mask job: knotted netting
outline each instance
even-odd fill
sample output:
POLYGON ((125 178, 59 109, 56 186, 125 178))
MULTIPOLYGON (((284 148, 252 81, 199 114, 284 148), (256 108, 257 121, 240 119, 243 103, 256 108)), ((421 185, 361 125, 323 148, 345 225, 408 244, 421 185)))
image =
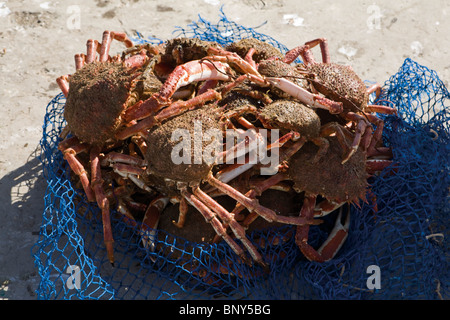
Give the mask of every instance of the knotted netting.
MULTIPOLYGON (((82 190, 75 188, 70 179, 70 170, 57 146, 61 140, 59 136, 66 123, 63 116, 65 97, 60 93, 47 106, 41 143, 43 171, 47 184, 42 224, 39 239, 33 248, 35 263, 41 279, 37 292, 40 299, 215 299, 220 298, 243 299, 436 299, 449 297, 448 248, 450 165, 450 140, 449 133, 450 105, 449 92, 435 72, 407 58, 396 74, 386 81, 380 103, 393 103, 398 110, 398 116, 381 116, 385 123, 383 137, 385 144, 393 148, 394 164, 369 181, 376 200, 350 207, 351 221, 349 236, 336 257, 327 263, 309 262, 304 258, 293 239, 294 226, 287 226, 247 232, 250 240, 270 264, 269 273, 260 267, 243 264, 225 243, 194 242, 160 228, 152 232, 153 246, 151 250, 143 246, 139 226, 132 227, 112 207, 111 214, 114 240, 115 262, 111 267, 104 247, 101 214, 96 204, 88 202, 82 190)), ((176 28, 175 36, 195 37, 224 45, 240 39, 252 37, 265 41, 286 52, 287 48, 272 38, 230 21, 223 15, 216 25, 202 19, 186 28, 176 28)), ((313 247, 319 246, 327 237, 335 215, 325 219, 325 224, 311 227, 309 239, 313 247)), ((159 41, 156 39, 144 39, 140 34, 136 42, 159 41)), ((165 210, 176 211, 176 206, 165 210)), ((202 228, 212 228, 206 224, 202 228)), ((192 211, 190 217, 197 215, 192 211)))

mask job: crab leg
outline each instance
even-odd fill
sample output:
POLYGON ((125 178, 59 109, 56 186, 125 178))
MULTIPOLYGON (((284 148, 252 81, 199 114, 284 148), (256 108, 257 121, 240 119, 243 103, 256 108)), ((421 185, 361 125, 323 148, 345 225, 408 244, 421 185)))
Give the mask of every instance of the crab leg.
POLYGON ((110 46, 111 44, 112 39, 123 42, 127 48, 132 47, 133 43, 128 38, 125 33, 120 32, 104 31, 102 38, 102 42, 101 44, 99 56, 99 60, 100 62, 104 62, 108 61, 109 57, 110 46))
POLYGON ((379 105, 367 105, 365 110, 369 112, 381 113, 386 114, 392 114, 396 115, 397 114, 397 110, 395 108, 387 106, 379 105))
POLYGON ((253 60, 253 56, 256 52, 257 51, 253 48, 250 48, 246 54, 244 58, 244 60, 248 62, 255 70, 257 70, 257 66, 255 61, 253 60))
POLYGON ((227 136, 227 140, 230 140, 237 135, 243 141, 241 141, 233 146, 228 148, 224 151, 220 153, 216 156, 216 163, 231 163, 233 160, 243 156, 251 152, 256 152, 256 151, 260 145, 265 143, 262 136, 257 131, 253 129, 247 130, 245 134, 239 131, 241 130, 235 129, 235 135, 230 135, 231 137, 227 136))
POLYGON ((332 114, 340 114, 343 110, 343 104, 340 102, 336 102, 316 94, 314 94, 284 78, 266 77, 265 79, 272 85, 285 92, 304 103, 314 108, 320 108, 328 110, 332 114))
POLYGON ((351 151, 344 160, 343 163, 347 161, 356 151, 359 145, 363 145, 362 146, 369 156, 378 155, 390 155, 390 148, 377 148, 376 146, 378 142, 382 139, 382 133, 384 126, 384 122, 380 119, 374 115, 370 114, 365 115, 370 122, 376 124, 377 127, 374 133, 372 128, 364 116, 351 112, 347 113, 343 114, 344 118, 348 119, 357 123, 357 125, 353 142, 351 146, 351 151))
POLYGON ((147 161, 138 157, 120 153, 114 151, 107 154, 103 157, 102 156, 101 165, 104 166, 110 165, 116 163, 123 163, 139 167, 142 167, 147 165, 147 161))
POLYGON ((148 57, 145 50, 141 50, 139 53, 131 56, 124 61, 124 65, 128 68, 136 68, 141 67, 148 61, 148 57))
POLYGON ((117 163, 113 165, 113 171, 117 173, 121 176, 125 178, 127 178, 134 182, 138 187, 148 192, 152 192, 152 189, 148 186, 146 184, 139 176, 143 174, 145 170, 141 168, 139 168, 135 166, 118 163, 117 163))
MULTIPOLYGON (((125 220, 123 221, 132 227, 136 227, 137 224, 133 216, 127 207, 124 200, 123 199, 119 199, 116 207, 116 211, 122 215, 122 219, 125 220)), ((107 198, 110 199, 110 197, 107 198)))
POLYGON ((183 227, 185 223, 186 217, 188 210, 188 206, 187 201, 185 197, 181 197, 181 199, 179 203, 179 212, 178 221, 172 221, 174 225, 180 228, 182 228, 183 227))
POLYGON ((96 147, 92 147, 90 155, 91 167, 91 181, 92 187, 94 191, 96 199, 98 205, 101 210, 102 216, 103 229, 104 241, 106 248, 108 258, 111 264, 114 264, 114 254, 113 243, 114 241, 112 233, 110 217, 110 212, 109 201, 105 195, 102 184, 103 184, 103 180, 101 176, 100 162, 99 160, 100 148, 96 147))
POLYGON ((124 117, 126 121, 137 120, 145 118, 161 109, 163 105, 168 104, 171 97, 179 88, 187 85, 193 82, 208 80, 219 80, 228 81, 232 78, 228 75, 231 69, 228 65, 218 62, 212 62, 204 60, 194 60, 178 66, 172 72, 162 86, 159 93, 153 95, 148 99, 141 103, 135 105, 126 110, 124 117))
MULTIPOLYGON (((260 195, 265 191, 271 188, 276 185, 280 182, 287 179, 285 175, 281 173, 277 173, 279 174, 274 175, 267 179, 258 183, 255 183, 252 187, 245 195, 250 198, 255 198, 260 195)), ((252 211, 247 216, 242 224, 246 229, 258 216, 257 212, 252 211)), ((231 213, 235 214, 235 215, 240 213, 245 208, 242 204, 238 203, 231 213)))
POLYGON ((224 240, 232 249, 244 262, 248 260, 243 250, 227 233, 221 222, 217 218, 216 214, 209 209, 205 204, 192 194, 185 189, 181 191, 182 196, 188 201, 189 205, 190 204, 200 212, 208 223, 210 223, 218 235, 222 237, 224 240))
POLYGON ((341 207, 346 203, 345 201, 341 202, 334 201, 327 199, 323 201, 322 201, 318 204, 315 205, 314 212, 314 216, 315 218, 319 217, 323 217, 327 215, 341 207))
MULTIPOLYGON (((282 173, 278 173, 261 182, 255 184, 245 195, 246 198, 253 199, 261 194, 266 190, 276 185, 283 180, 285 180, 288 178, 282 173)), ((280 163, 281 163, 287 159, 288 159, 299 150, 301 149, 306 142, 306 138, 302 137, 291 146, 282 152, 280 156, 280 163)), ((238 201, 238 202, 232 212, 235 214, 239 214, 243 209, 247 208, 250 213, 244 222, 244 226, 249 227, 247 226, 256 219, 259 214, 256 210, 251 210, 243 203, 238 201)), ((224 181, 221 176, 221 181, 224 182, 224 181)), ((280 168, 283 164, 279 164, 280 168)))
POLYGON ((379 83, 375 83, 367 88, 367 92, 369 95, 373 93, 374 92, 376 92, 376 100, 381 94, 382 88, 380 84, 379 83))
POLYGON ((161 214, 170 201, 168 197, 159 196, 150 203, 146 211, 141 225, 140 232, 142 239, 141 238, 144 248, 150 248, 154 252, 154 243, 156 234, 155 230, 158 224, 161 214))
MULTIPOLYGON (((266 190, 277 184, 283 180, 288 179, 283 173, 278 173, 264 181, 254 185, 251 190, 244 195, 249 198, 254 198, 259 195, 266 190)), ((288 148, 281 153, 280 158, 280 164, 281 163, 288 159, 299 150, 301 149, 306 142, 306 138, 302 137, 288 148)), ((256 219, 258 213, 254 211, 250 211, 250 213, 247 219, 248 220, 243 223, 247 226, 256 219)), ((238 203, 232 212, 236 214, 241 212, 245 207, 242 203, 238 203)), ((281 167, 282 163, 278 166, 281 167)))
POLYGON ((231 52, 221 49, 210 47, 207 52, 214 55, 203 58, 203 60, 208 60, 219 61, 225 63, 233 63, 237 65, 244 73, 254 75, 262 79, 262 77, 253 64, 243 59, 237 54, 235 52, 231 52))
MULTIPOLYGON (((363 137, 366 130, 369 126, 369 124, 366 119, 362 116, 353 112, 348 112, 342 115, 346 119, 356 122, 357 124, 355 131, 354 138, 352 143, 350 147, 350 151, 342 162, 343 163, 344 163, 357 151, 358 147, 360 144, 361 140, 366 141, 367 141, 367 139, 363 137)), ((371 130, 370 128, 368 134, 370 134, 371 130)), ((366 149, 366 146, 364 146, 364 149, 366 149)))
POLYGON ((65 159, 68 163, 73 172, 78 176, 82 185, 86 195, 89 202, 95 201, 95 195, 93 191, 86 171, 83 165, 79 161, 76 157, 76 154, 87 151, 88 149, 88 145, 84 143, 80 143, 77 137, 72 137, 63 141, 58 145, 58 149, 63 153, 65 159))
POLYGON ((317 251, 320 256, 325 260, 323 261, 328 261, 332 259, 337 253, 340 249, 344 243, 347 237, 350 224, 350 212, 347 213, 347 216, 344 224, 341 223, 342 215, 342 210, 340 210, 335 225, 326 241, 325 241, 317 251))
POLYGON ((246 161, 246 163, 242 164, 233 164, 228 166, 217 173, 216 176, 219 180, 226 183, 239 176, 250 169, 256 165, 252 162, 246 161))
POLYGON ((221 95, 217 92, 211 89, 206 92, 193 98, 186 101, 177 101, 172 104, 168 107, 162 110, 157 114, 153 116, 149 114, 146 118, 124 129, 116 134, 116 138, 123 140, 134 135, 139 133, 144 132, 160 122, 166 120, 183 112, 200 106, 209 101, 221 98, 221 95))
MULTIPOLYGON (((245 163, 241 164, 237 163, 238 164, 232 164, 221 170, 216 174, 216 178, 225 183, 230 181, 255 166, 256 164, 246 159, 245 163)), ((266 147, 267 150, 275 149, 276 148, 280 148, 286 143, 290 140, 295 141, 301 139, 298 144, 294 145, 294 149, 297 150, 304 144, 306 140, 299 137, 299 134, 296 132, 291 132, 286 134, 280 138, 276 141, 266 147)))
MULTIPOLYGON (((334 228, 327 239, 317 251, 308 244, 309 225, 298 226, 295 237, 295 241, 298 246, 307 259, 311 261, 324 262, 331 260, 333 258, 345 241, 347 237, 350 220, 350 214, 348 214, 344 225, 341 224, 342 211, 337 218, 334 228)), ((299 216, 306 218, 312 218, 314 215, 314 211, 316 200, 316 196, 305 196, 304 202, 299 216)))
POLYGON ((257 263, 261 265, 266 266, 261 256, 253 244, 247 239, 244 228, 234 219, 234 215, 230 213, 208 195, 198 188, 193 189, 195 196, 204 203, 216 213, 223 222, 223 226, 226 231, 226 226, 229 226, 236 237, 236 238, 240 240, 247 249, 252 257, 257 263))
POLYGON ((86 54, 86 63, 91 63, 95 61, 96 59, 96 54, 98 46, 98 42, 91 39, 88 39, 86 45, 87 49, 86 54))
POLYGON ((312 224, 316 224, 313 220, 309 218, 297 217, 291 217, 281 216, 272 210, 261 205, 257 199, 252 199, 246 196, 230 186, 224 183, 217 179, 210 173, 206 180, 210 184, 237 201, 246 207, 250 211, 254 211, 257 213, 269 222, 279 222, 284 224, 299 225, 312 224))
POLYGON ((328 63, 331 61, 329 52, 328 43, 325 38, 317 38, 319 39, 312 40, 287 52, 283 60, 283 62, 290 64, 300 55, 303 57, 304 63, 308 64, 312 64, 316 63, 310 51, 310 49, 320 44, 322 59, 323 63, 328 63))
POLYGON ((75 62, 75 66, 77 71, 83 67, 85 63, 85 55, 83 54, 77 54, 74 56, 75 62))
POLYGON ((65 75, 58 77, 56 80, 57 83, 65 97, 67 98, 69 90, 69 75, 65 75))
MULTIPOLYGON (((395 161, 384 159, 368 159, 366 162, 366 168, 367 172, 371 175, 373 175, 382 171, 393 164, 394 162, 395 161)), ((395 171, 398 169, 393 168, 390 170, 395 171)))
MULTIPOLYGON (((260 74, 252 64, 243 59, 238 55, 236 53, 214 48, 208 50, 216 56, 209 56, 204 59, 207 59, 236 64, 247 76, 252 81, 260 85, 265 86, 268 84, 272 85, 280 89, 306 104, 316 108, 322 108, 328 110, 333 114, 341 113, 343 111, 343 107, 342 103, 333 101, 321 96, 314 94, 284 78, 264 77, 260 74)), ((240 76, 238 81, 242 81, 240 76)))

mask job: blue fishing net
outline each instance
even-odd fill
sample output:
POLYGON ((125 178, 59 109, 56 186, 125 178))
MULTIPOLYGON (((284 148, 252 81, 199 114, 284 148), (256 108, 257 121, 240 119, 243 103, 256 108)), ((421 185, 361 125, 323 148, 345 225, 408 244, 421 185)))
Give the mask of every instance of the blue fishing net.
MULTIPOLYGON (((384 83, 384 92, 377 103, 395 105, 399 112, 398 116, 380 115, 385 121, 384 143, 393 148, 394 164, 377 176, 370 178, 370 187, 377 200, 350 207, 351 221, 349 236, 337 256, 328 263, 308 262, 300 252, 293 239, 295 227, 287 226, 247 232, 249 237, 270 265, 270 272, 265 272, 262 267, 243 264, 225 243, 214 244, 194 242, 161 229, 153 230, 154 249, 143 248, 139 227, 130 226, 112 207, 112 220, 115 256, 114 267, 109 263, 103 241, 103 230, 100 212, 96 204, 87 202, 82 190, 77 189, 71 182, 69 168, 57 146, 60 141, 59 135, 65 124, 63 113, 65 98, 61 93, 48 104, 44 121, 40 158, 43 164, 43 175, 47 182, 45 205, 39 239, 33 248, 35 263, 41 279, 37 292, 40 299, 299 299, 449 299, 449 233, 450 139, 449 132, 450 94, 436 73, 410 59, 406 59, 397 73, 384 83)), ((232 22, 222 15, 218 24, 213 24, 201 18, 186 28, 176 28, 174 35, 200 38, 225 45, 239 39, 252 37, 265 41, 286 52, 287 48, 272 38, 232 22)), ((313 247, 319 246, 327 237, 335 215, 325 219, 325 224, 310 227, 310 242, 313 247)), ((134 42, 158 42, 158 39, 142 37, 139 33, 134 42)))

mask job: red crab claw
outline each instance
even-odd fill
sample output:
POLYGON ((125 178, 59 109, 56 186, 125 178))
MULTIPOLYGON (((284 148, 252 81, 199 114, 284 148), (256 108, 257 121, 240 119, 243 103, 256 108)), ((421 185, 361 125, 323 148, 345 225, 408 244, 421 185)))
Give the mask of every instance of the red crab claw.
POLYGON ((328 261, 332 259, 340 249, 344 243, 347 237, 350 224, 350 212, 348 212, 344 224, 341 223, 342 214, 342 210, 340 210, 335 225, 326 241, 322 245, 317 251, 320 256, 325 260, 323 261, 328 261))
MULTIPOLYGON (((342 212, 341 208, 334 227, 327 239, 317 251, 312 246, 308 244, 309 225, 301 225, 297 227, 297 231, 295 236, 295 240, 301 251, 308 260, 318 262, 325 262, 333 259, 336 254, 342 246, 348 235, 348 231, 350 223, 350 214, 348 211, 345 223, 341 224, 342 212)), ((304 202, 300 215, 300 216, 306 218, 310 217, 314 215, 314 209, 316 200, 316 196, 306 196, 304 202)))
POLYGON ((140 232, 141 238, 144 248, 150 248, 153 252, 155 245, 154 243, 156 235, 156 231, 155 230, 159 222, 160 216, 163 210, 165 209, 169 202, 169 198, 167 197, 159 196, 150 203, 145 213, 142 223, 140 232))
MULTIPOLYGON (((340 114, 343 110, 343 104, 340 102, 336 102, 316 94, 311 93, 305 89, 300 87, 287 79, 271 77, 264 77, 256 70, 255 65, 239 57, 236 53, 214 48, 210 48, 209 52, 215 55, 207 57, 207 59, 234 64, 238 66, 246 75, 250 80, 263 86, 272 85, 285 92, 304 103, 316 108, 322 108, 328 110, 333 114, 340 114)), ((250 60, 249 56, 246 60, 250 60)))
POLYGON ((175 92, 180 88, 194 82, 209 80, 218 80, 227 81, 231 80, 230 74, 230 68, 227 64, 219 62, 213 62, 206 60, 194 60, 178 66, 174 69, 162 86, 159 93, 155 94, 150 98, 131 107, 125 112, 124 117, 126 121, 137 120, 143 119, 156 112, 164 105, 170 104, 170 99, 175 92))

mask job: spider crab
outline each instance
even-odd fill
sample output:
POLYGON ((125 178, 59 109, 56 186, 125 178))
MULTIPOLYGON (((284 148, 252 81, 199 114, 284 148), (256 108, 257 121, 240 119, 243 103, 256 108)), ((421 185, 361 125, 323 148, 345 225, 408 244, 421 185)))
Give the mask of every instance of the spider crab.
MULTIPOLYGON (((329 137, 329 147, 324 155, 317 160, 318 147, 313 142, 299 141, 284 150, 284 161, 280 165, 280 172, 271 177, 255 183, 245 195, 250 198, 262 196, 265 191, 283 182, 290 182, 292 188, 295 192, 304 194, 303 203, 299 216, 306 220, 323 217, 340 208, 347 203, 359 206, 360 201, 367 201, 366 195, 371 193, 367 179, 373 174, 393 164, 391 160, 379 160, 372 158, 367 158, 367 152, 357 148, 355 155, 343 164, 341 160, 341 145, 336 137, 329 137)), ((311 223, 297 226, 295 238, 296 243, 303 254, 309 261, 323 262, 331 260, 335 256, 346 240, 350 224, 350 212, 342 224, 342 209, 336 219, 335 225, 326 240, 319 249, 314 249, 308 242, 308 235, 311 223)), ((243 227, 246 228, 259 216, 253 212, 250 212, 242 223, 243 227)), ((246 208, 239 204, 231 211, 236 215, 246 208)))
POLYGON ((380 85, 376 84, 367 88, 362 80, 357 75, 350 66, 341 65, 330 62, 330 56, 326 39, 321 38, 306 43, 289 51, 282 59, 276 56, 257 62, 253 61, 253 56, 257 52, 255 48, 250 47, 244 58, 237 53, 213 48, 208 50, 215 55, 207 58, 211 60, 233 63, 240 68, 244 75, 236 79, 237 83, 247 79, 264 87, 271 86, 280 90, 309 106, 327 110, 331 113, 355 124, 354 128, 355 136, 351 144, 351 149, 342 162, 346 162, 353 155, 360 144, 372 155, 389 155, 389 149, 376 147, 382 137, 383 121, 372 113, 396 114, 396 108, 379 105, 368 105, 369 95, 376 91, 377 97, 381 91, 380 85), (283 64, 290 65, 298 56, 302 56, 305 63, 297 66, 297 75, 289 68, 283 64), (322 55, 322 63, 316 62, 310 49, 320 44, 322 55), (266 70, 275 70, 282 75, 268 74, 261 69, 262 64, 266 70), (306 89, 297 79, 302 78, 312 85, 306 89), (374 133, 370 123, 374 123, 377 127, 374 133))
MULTIPOLYGON (((280 151, 281 155, 280 163, 277 174, 253 185, 244 196, 252 199, 263 196, 265 191, 278 185, 284 181, 290 181, 295 192, 304 194, 304 201, 300 216, 307 220, 327 215, 341 207, 346 203, 358 205, 360 200, 365 200, 368 189, 367 179, 373 174, 382 170, 392 164, 392 160, 380 159, 376 156, 369 156, 367 152, 361 148, 356 149, 352 157, 343 163, 342 156, 346 154, 346 148, 355 135, 346 128, 334 123, 328 123, 322 126, 318 115, 311 109, 294 100, 285 100, 281 99, 258 108, 251 104, 247 98, 244 103, 240 102, 240 108, 235 106, 232 110, 227 112, 229 117, 249 112, 254 114, 264 127, 273 129, 278 128, 287 138, 278 147, 285 145, 280 151)), ((310 260, 322 262, 332 259, 345 241, 349 226, 349 215, 344 223, 341 222, 341 212, 336 220, 335 226, 326 242, 317 251, 308 244, 309 223, 297 227, 296 242, 304 255, 310 260)), ((249 213, 242 223, 243 227, 247 228, 259 215, 254 212, 249 213)), ((240 214, 245 207, 241 201, 231 212, 235 215, 240 214)), ((247 127, 251 127, 255 125, 241 119, 240 123, 247 127)))
POLYGON ((343 119, 355 123, 355 136, 351 146, 351 151, 347 156, 344 162, 348 160, 356 151, 360 143, 369 155, 388 155, 390 151, 386 148, 377 148, 376 146, 381 138, 384 125, 383 121, 372 113, 397 114, 396 108, 380 105, 373 105, 369 104, 369 96, 376 91, 376 97, 378 98, 381 92, 381 86, 377 83, 368 87, 354 71, 352 67, 338 64, 331 62, 327 39, 323 38, 319 38, 308 42, 289 51, 281 61, 290 64, 300 55, 304 62, 297 67, 308 75, 307 79, 311 83, 311 87, 314 92, 319 92, 334 101, 342 103, 343 107, 343 111, 339 114, 343 119), (310 50, 318 44, 321 48, 322 62, 316 62, 310 50), (374 133, 371 123, 375 124, 377 128, 374 133))
MULTIPOLYGON (((267 267, 256 247, 248 240, 242 227, 235 219, 233 214, 228 211, 206 192, 209 187, 213 187, 237 201, 245 207, 261 216, 269 222, 275 221, 283 224, 300 225, 311 223, 316 223, 311 219, 304 219, 300 217, 292 217, 280 216, 274 211, 261 205, 257 199, 248 198, 227 183, 242 172, 240 170, 228 171, 225 179, 222 175, 220 180, 214 175, 217 170, 217 164, 230 150, 215 154, 209 162, 202 157, 197 161, 198 153, 204 154, 205 150, 215 150, 223 144, 224 130, 227 122, 218 106, 212 102, 202 107, 198 107, 166 120, 158 125, 151 128, 143 138, 148 146, 143 152, 146 163, 145 169, 137 168, 131 166, 122 168, 122 172, 126 171, 139 177, 141 183, 157 188, 159 192, 180 203, 180 211, 178 220, 175 224, 182 227, 189 204, 202 214, 206 221, 211 224, 215 231, 232 249, 243 261, 250 263, 244 251, 226 231, 229 226, 234 235, 246 248, 254 261, 262 266, 267 267), (202 130, 215 129, 219 134, 213 137, 210 144, 200 141, 200 150, 195 148, 189 149, 187 162, 175 163, 173 157, 173 150, 179 142, 172 139, 173 131, 178 130, 186 130, 194 140, 192 144, 196 143, 195 131, 196 121, 199 121, 202 130)), ((260 138, 256 135, 255 139, 260 138)))
MULTIPOLYGON (((122 32, 104 31, 101 43, 91 39, 87 41, 87 54, 75 54, 76 73, 59 77, 57 82, 66 98, 64 116, 67 121, 67 125, 63 132, 64 136, 70 132, 73 136, 67 138, 60 143, 58 148, 63 154, 71 169, 79 178, 89 202, 96 201, 102 213, 102 219, 104 231, 104 240, 110 262, 114 263, 113 246, 113 239, 109 214, 110 205, 104 190, 100 162, 104 151, 118 145, 129 136, 120 139, 120 133, 123 129, 136 123, 136 118, 129 118, 127 113, 128 109, 138 110, 143 97, 136 93, 136 87, 143 81, 147 83, 147 79, 141 80, 140 76, 144 73, 149 74, 148 66, 153 67, 153 58, 160 53, 157 49, 148 45, 134 47, 130 39, 122 32), (123 42, 127 48, 122 55, 110 56, 109 52, 111 43, 113 39, 123 42), (90 179, 87 171, 77 155, 84 152, 89 153, 90 171, 90 179)), ((168 101, 180 85, 169 76, 168 81, 158 86, 157 80, 154 86, 161 92, 149 93, 152 96, 163 96, 168 101)), ((207 69, 213 72, 218 72, 210 62, 205 64, 196 69, 185 68, 187 78, 185 84, 198 80, 198 74, 204 73, 207 69)), ((157 121, 173 116, 189 107, 184 101, 158 117, 157 121)), ((118 160, 115 156, 115 161, 137 166, 143 166, 142 159, 122 154, 118 160)), ((195 98, 192 103, 196 104, 220 97, 217 93, 210 90, 195 98)), ((155 77, 150 77, 149 81, 155 81, 155 77)))

